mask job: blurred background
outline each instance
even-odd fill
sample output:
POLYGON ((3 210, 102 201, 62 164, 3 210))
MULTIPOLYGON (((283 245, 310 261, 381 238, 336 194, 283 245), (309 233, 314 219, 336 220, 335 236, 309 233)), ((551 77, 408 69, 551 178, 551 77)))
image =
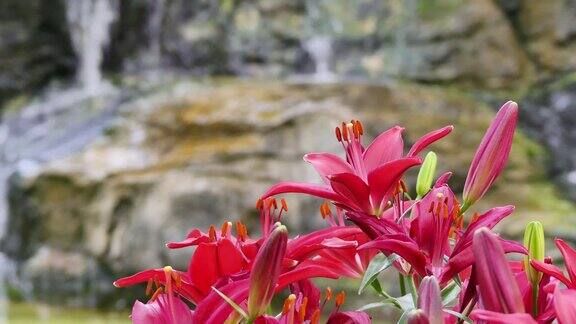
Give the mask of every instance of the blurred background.
MULTIPOLYGON (((456 128, 452 135, 431 148, 439 154, 441 169, 456 171, 451 184, 460 191, 472 156, 496 109, 508 99, 519 101, 522 116, 507 170, 477 209, 481 211, 495 205, 514 204, 518 209, 498 230, 508 237, 520 239, 526 220, 541 219, 550 237, 559 236, 576 243, 576 62, 576 1, 480 0, 45 0, 1 0, 0 9, 0 322, 127 322, 128 309, 136 296, 143 299, 144 287, 116 290, 111 283, 117 277, 148 268, 172 264, 183 270, 191 251, 167 251, 163 243, 183 238, 191 226, 219 225, 225 220, 244 219, 255 233, 257 219, 253 204, 268 186, 280 180, 319 181, 312 169, 300 159, 306 151, 339 151, 332 129, 342 120, 361 119, 366 128, 368 139, 391 126, 404 125, 407 144, 432 129, 452 123, 456 128)), ((323 226, 317 207, 322 201, 290 195, 287 223, 292 235, 323 226)), ((356 283, 351 284, 349 296, 355 295, 356 283)), ((349 309, 362 301, 351 298, 349 309)))

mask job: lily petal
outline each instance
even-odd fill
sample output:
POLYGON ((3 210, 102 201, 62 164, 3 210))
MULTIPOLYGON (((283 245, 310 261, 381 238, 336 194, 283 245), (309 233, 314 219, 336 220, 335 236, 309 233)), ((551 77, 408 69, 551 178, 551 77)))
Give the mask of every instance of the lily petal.
POLYGON ((511 323, 520 324, 538 324, 529 314, 525 313, 517 313, 507 314, 491 311, 479 309, 475 309, 471 314, 471 319, 475 321, 497 324, 507 324, 511 323))
POLYGON ((531 260, 530 264, 537 270, 548 275, 557 279, 563 283, 570 288, 575 288, 573 284, 570 279, 565 276, 560 268, 554 265, 541 262, 537 260, 531 260))
POLYGON ((368 213, 371 213, 370 196, 370 190, 367 184, 360 178, 354 174, 350 173, 340 173, 342 174, 331 175, 329 178, 332 189, 342 197, 348 197, 352 202, 353 200, 355 206, 368 213))
POLYGON ((387 196, 401 178, 406 170, 421 163, 421 158, 405 158, 399 159, 386 163, 370 172, 368 175, 368 182, 370 190, 370 194, 372 202, 375 208, 378 208, 377 204, 381 203, 383 199, 387 196))
POLYGON ((264 199, 276 195, 286 193, 302 193, 325 199, 340 202, 342 198, 329 187, 325 185, 312 184, 306 183, 291 182, 285 181, 287 182, 281 182, 272 186, 261 198, 264 199))
POLYGON ((346 312, 338 312, 331 315, 327 320, 327 324, 367 324, 371 323, 370 317, 367 313, 359 311, 350 311, 346 312))
POLYGON ((359 250, 370 249, 378 249, 384 251, 386 254, 395 253, 403 258, 421 275, 425 276, 426 272, 425 268, 426 264, 426 258, 425 256, 415 242, 410 239, 403 239, 399 236, 393 235, 384 235, 380 239, 371 241, 359 247, 359 250))
POLYGON ((557 316, 559 324, 567 324, 576 323, 576 290, 568 289, 561 289, 557 286, 554 293, 554 307, 556 311, 557 316))
POLYGON ((334 154, 330 153, 308 153, 303 158, 304 160, 312 165, 322 178, 325 183, 329 184, 328 176, 335 174, 342 173, 355 173, 350 165, 350 164, 338 156, 334 154))
POLYGON ((396 126, 389 129, 377 136, 374 140, 366 149, 363 154, 363 158, 366 169, 368 173, 383 164, 401 158, 403 153, 403 143, 402 134, 404 127, 396 126))
POLYGON ((414 143, 406 157, 412 157, 417 155, 424 149, 433 143, 449 134, 454 128, 452 125, 450 125, 431 132, 423 136, 414 143))
POLYGON ((556 239, 555 242, 560 252, 562 253, 568 274, 572 283, 576 285, 576 251, 570 247, 567 243, 560 239, 556 239))

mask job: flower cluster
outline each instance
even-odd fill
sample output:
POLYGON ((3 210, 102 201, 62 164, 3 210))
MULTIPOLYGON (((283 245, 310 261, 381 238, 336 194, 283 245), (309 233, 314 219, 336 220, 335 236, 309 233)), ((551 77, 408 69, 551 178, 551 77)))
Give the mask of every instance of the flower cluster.
POLYGON ((195 246, 186 271, 177 271, 170 267, 146 270, 114 282, 117 288, 147 282, 148 303, 135 302, 131 316, 134 323, 317 323, 323 318, 329 323, 371 323, 371 318, 365 311, 371 308, 394 307, 401 311, 399 322, 416 323, 460 323, 469 322, 492 323, 576 323, 576 251, 559 239, 555 242, 563 257, 568 276, 545 255, 543 227, 538 221, 528 223, 523 244, 505 239, 492 232, 492 228, 515 211, 513 206, 494 207, 482 213, 469 214, 468 209, 480 200, 505 167, 512 144, 518 112, 517 103, 507 102, 500 109, 481 142, 472 161, 460 201, 449 184, 451 172, 436 176, 437 155, 430 151, 423 159, 419 156, 428 146, 449 134, 454 127, 448 126, 422 136, 404 155, 403 128, 396 126, 382 133, 367 147, 362 145, 363 125, 356 120, 338 125, 334 135, 345 151, 345 159, 331 153, 311 153, 304 156, 320 175, 323 184, 282 182, 271 187, 257 202, 256 207, 260 213, 260 237, 250 237, 245 224, 226 222, 218 229, 212 225, 206 233, 194 228, 183 241, 166 244, 170 250, 195 246), (288 193, 301 193, 324 199, 319 211, 327 224, 326 228, 290 238, 281 218, 289 211, 285 201, 274 196, 288 193), (313 283, 313 278, 362 278, 359 293, 371 287, 380 296, 379 300, 358 310, 343 311, 345 292, 335 294, 328 288, 324 293, 313 283), (377 277, 389 268, 398 271, 398 298, 383 289, 377 277), (405 181, 405 171, 420 166, 414 190, 410 189, 405 181), (275 297, 286 296, 282 309, 274 313, 270 306, 275 297), (518 254, 522 259, 507 259, 510 253, 518 254))

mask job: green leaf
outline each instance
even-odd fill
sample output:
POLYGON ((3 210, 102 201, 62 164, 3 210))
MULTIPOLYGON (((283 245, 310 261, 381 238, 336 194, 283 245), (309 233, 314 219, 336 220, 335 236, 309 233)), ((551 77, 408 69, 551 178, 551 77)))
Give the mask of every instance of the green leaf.
POLYGON ((473 323, 471 319, 465 315, 462 314, 449 309, 443 309, 444 312, 454 316, 463 321, 471 324, 473 323))
POLYGON ((376 255, 370 263, 365 273, 359 288, 358 294, 362 294, 366 287, 373 282, 380 273, 390 267, 393 263, 398 257, 397 255, 393 254, 388 257, 384 255, 379 253, 380 254, 376 255))
POLYGON ((454 301, 455 301, 459 294, 461 290, 461 287, 457 285, 458 284, 454 281, 453 281, 445 287, 441 292, 441 297, 443 302, 443 306, 446 306, 450 304, 454 301))
POLYGON ((405 295, 397 298, 396 299, 397 301, 400 305, 402 310, 407 311, 414 309, 415 307, 412 295, 409 293, 405 295))
POLYGON ((363 306, 357 310, 359 311, 364 311, 370 309, 391 305, 405 312, 411 310, 415 308, 411 294, 408 294, 397 298, 391 297, 385 299, 380 302, 371 303, 363 306))
POLYGON ((396 306, 394 307, 400 308, 398 304, 398 306, 391 301, 393 300, 385 300, 387 301, 380 302, 376 302, 368 304, 365 305, 357 309, 359 311, 365 311, 371 309, 383 307, 391 305, 396 306))
POLYGON ((214 287, 210 287, 220 296, 230 305, 243 317, 246 319, 248 319, 249 318, 247 314, 242 307, 237 304, 230 298, 216 288, 214 287))
POLYGON ((380 295, 385 295, 386 297, 390 296, 385 292, 384 292, 383 288, 382 288, 380 283, 377 277, 372 281, 371 285, 376 292, 380 295))

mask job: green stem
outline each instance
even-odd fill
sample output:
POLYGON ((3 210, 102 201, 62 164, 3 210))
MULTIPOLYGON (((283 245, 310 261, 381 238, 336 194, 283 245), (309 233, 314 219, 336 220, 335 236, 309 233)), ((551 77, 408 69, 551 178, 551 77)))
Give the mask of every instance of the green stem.
POLYGON ((534 318, 536 318, 538 315, 538 295, 539 285, 537 284, 532 284, 532 313, 534 318))
POLYGON ((415 307, 417 307, 417 302, 418 296, 417 291, 414 280, 412 275, 408 275, 407 274, 406 279, 408 282, 410 290, 414 304, 415 307))
POLYGON ((405 284, 404 277, 401 273, 398 273, 398 279, 400 288, 401 296, 407 295, 406 294, 406 288, 405 284))

